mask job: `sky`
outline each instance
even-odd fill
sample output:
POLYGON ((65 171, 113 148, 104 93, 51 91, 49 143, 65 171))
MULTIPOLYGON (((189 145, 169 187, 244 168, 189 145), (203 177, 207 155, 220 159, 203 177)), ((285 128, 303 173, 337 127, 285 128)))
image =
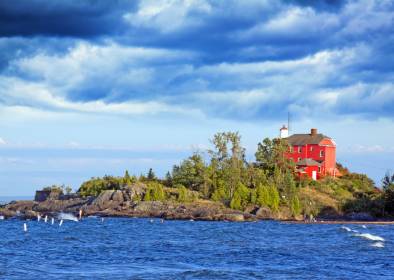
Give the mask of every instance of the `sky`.
POLYGON ((394 169, 394 0, 341 1, 337 0, 296 1, 292 0, 224 0, 80 1, 0 0, 0 196, 33 195, 35 190, 50 184, 67 184, 77 189, 82 182, 94 176, 122 175, 126 169, 135 174, 146 173, 150 166, 161 176, 193 152, 207 150, 213 135, 221 131, 239 131, 249 160, 253 160, 257 143, 266 137, 276 137, 290 113, 290 133, 308 133, 312 127, 337 141, 337 159, 353 171, 368 174, 378 185, 385 173, 394 169))

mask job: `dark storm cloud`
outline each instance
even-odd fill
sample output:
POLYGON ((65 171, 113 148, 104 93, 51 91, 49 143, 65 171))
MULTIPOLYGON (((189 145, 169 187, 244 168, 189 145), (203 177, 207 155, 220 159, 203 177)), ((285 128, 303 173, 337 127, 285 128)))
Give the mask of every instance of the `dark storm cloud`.
POLYGON ((17 0, 11 1, 0 1, 0 36, 38 36, 36 35, 55 36, 88 37, 97 36, 105 34, 115 34, 121 31, 122 27, 120 17, 125 10, 132 11, 137 3, 136 1, 101 1, 97 0, 83 1, 56 1, 34 0, 29 1, 17 0))

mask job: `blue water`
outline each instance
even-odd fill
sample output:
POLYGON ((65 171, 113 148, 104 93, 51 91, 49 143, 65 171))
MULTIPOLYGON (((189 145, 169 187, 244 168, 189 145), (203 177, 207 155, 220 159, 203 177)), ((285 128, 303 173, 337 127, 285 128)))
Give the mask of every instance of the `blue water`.
POLYGON ((149 219, 136 219, 106 218, 103 223, 100 218, 87 218, 81 222, 64 221, 62 226, 27 220, 28 232, 23 232, 23 221, 15 220, 0 220, 0 279, 263 279, 394 279, 394 225, 368 225, 365 229, 360 225, 347 225, 348 229, 343 228, 339 225, 299 225, 274 222, 240 223, 216 222, 166 221, 162 223, 156 218, 152 224, 149 219), (372 234, 372 238, 385 238, 382 242, 366 239, 349 230, 372 234))

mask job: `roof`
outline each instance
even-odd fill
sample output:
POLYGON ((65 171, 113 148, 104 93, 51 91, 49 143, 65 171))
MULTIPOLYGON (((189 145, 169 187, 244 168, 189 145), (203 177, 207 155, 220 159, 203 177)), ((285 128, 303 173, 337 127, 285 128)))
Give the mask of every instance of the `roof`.
POLYGON ((317 134, 313 135, 309 134, 294 134, 286 138, 286 139, 291 146, 301 146, 309 144, 319 144, 322 140, 327 138, 330 139, 332 138, 326 136, 322 134, 317 134))
POLYGON ((318 166, 322 165, 318 162, 314 160, 309 158, 304 158, 306 159, 302 159, 302 160, 297 162, 296 165, 301 166, 318 166))

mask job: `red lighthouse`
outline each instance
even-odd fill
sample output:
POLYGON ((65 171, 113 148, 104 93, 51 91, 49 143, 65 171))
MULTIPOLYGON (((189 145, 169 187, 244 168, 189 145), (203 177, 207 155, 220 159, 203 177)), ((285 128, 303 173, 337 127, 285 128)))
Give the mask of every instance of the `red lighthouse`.
POLYGON ((317 132, 318 129, 312 128, 309 134, 294 134, 288 137, 283 137, 289 144, 289 150, 285 155, 296 163, 296 170, 300 177, 307 176, 315 180, 328 176, 338 177, 339 173, 336 167, 336 144, 333 139, 317 132))

